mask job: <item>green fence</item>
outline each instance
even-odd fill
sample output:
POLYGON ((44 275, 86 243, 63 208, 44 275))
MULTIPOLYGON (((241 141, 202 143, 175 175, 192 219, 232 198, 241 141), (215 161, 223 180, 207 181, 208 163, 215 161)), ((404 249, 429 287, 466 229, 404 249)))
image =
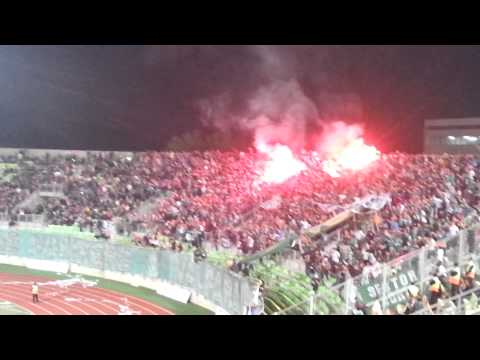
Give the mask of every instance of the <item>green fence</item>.
POLYGON ((132 246, 109 243, 105 241, 89 240, 58 234, 49 234, 27 229, 0 229, 0 255, 7 256, 13 256, 28 259, 64 262, 96 270, 135 275, 148 279, 157 279, 189 289, 232 314, 243 314, 245 308, 252 299, 253 288, 248 280, 226 270, 207 263, 194 264, 192 254, 180 253, 159 250, 139 248, 132 246))
MULTIPOLYGON (((331 296, 335 301, 332 313, 340 315, 351 314, 356 300, 365 305, 370 309, 377 300, 381 303, 382 311, 395 313, 397 305, 404 305, 408 300, 407 291, 408 287, 412 282, 425 292, 436 268, 440 251, 440 246, 429 246, 417 250, 396 259, 386 264, 379 264, 357 277, 349 279, 344 283, 328 289, 336 296, 331 296)), ((447 270, 451 270, 456 262, 462 269, 471 258, 480 268, 480 225, 476 224, 465 230, 461 231, 456 235, 447 237, 441 241, 447 270)), ((281 314, 319 314, 317 303, 327 303, 325 293, 320 293, 309 299, 278 313, 281 314)))

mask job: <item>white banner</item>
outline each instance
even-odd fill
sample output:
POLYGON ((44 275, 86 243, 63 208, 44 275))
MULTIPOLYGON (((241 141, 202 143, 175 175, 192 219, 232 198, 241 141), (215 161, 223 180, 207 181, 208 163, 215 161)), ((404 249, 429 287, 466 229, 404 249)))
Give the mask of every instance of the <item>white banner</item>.
POLYGON ((326 212, 331 212, 344 211, 350 208, 354 213, 358 213, 368 211, 378 211, 382 209, 391 202, 391 198, 389 194, 383 194, 381 195, 371 195, 357 201, 349 206, 344 206, 332 204, 318 203, 316 205, 317 207, 326 212))
POLYGON ((352 208, 353 213, 360 213, 372 211, 376 212, 382 209, 391 202, 391 196, 386 194, 375 196, 376 195, 369 196, 356 202, 352 208))

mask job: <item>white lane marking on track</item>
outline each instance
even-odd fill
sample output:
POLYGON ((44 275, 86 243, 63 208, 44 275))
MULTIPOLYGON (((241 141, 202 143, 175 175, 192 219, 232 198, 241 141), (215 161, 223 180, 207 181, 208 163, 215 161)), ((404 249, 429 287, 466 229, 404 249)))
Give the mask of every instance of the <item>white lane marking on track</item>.
MULTIPOLYGON (((117 307, 115 307, 97 302, 97 307, 89 307, 96 312, 100 312, 102 316, 103 315, 110 315, 116 314, 118 310, 117 307)), ((48 296, 54 297, 56 296, 73 292, 81 292, 83 293, 82 289, 89 289, 92 287, 83 286, 79 287, 69 286, 63 293, 53 292, 48 292, 43 295, 43 297, 48 296)), ((30 286, 34 281, 11 281, 7 283, 21 284, 22 289, 26 285, 30 286)), ((74 307, 78 310, 77 306, 71 305, 74 307)), ((97 297, 97 294, 92 296, 97 297)), ((81 283, 78 280, 77 283, 81 283)), ((3 274, 0 274, 0 278, 1 276, 3 274)), ((24 276, 30 278, 32 277, 24 276)), ((86 306, 88 304, 83 304, 86 306)), ((7 282, 2 283, 6 284, 7 282)), ((58 301, 61 303, 61 300, 58 301)), ((47 282, 50 283, 52 282, 47 282)))
POLYGON ((6 290, 2 290, 2 292, 0 296, 6 300, 11 302, 30 311, 31 312, 35 313, 36 310, 40 310, 42 313, 42 315, 54 315, 54 313, 53 313, 46 308, 41 305, 28 302, 24 300, 23 301, 24 296, 18 296, 17 292, 13 292, 6 290))
POLYGON ((102 290, 102 291, 104 295, 109 294, 115 296, 126 297, 132 303, 136 306, 142 309, 146 312, 153 315, 159 315, 159 313, 155 312, 155 310, 160 311, 160 314, 164 314, 173 315, 175 314, 155 304, 151 303, 148 302, 140 298, 128 296, 128 295, 117 293, 113 291, 109 290, 94 288, 90 289, 93 290, 102 290), (149 307, 142 306, 140 303, 145 304, 149 306, 149 307))
MULTIPOLYGON (((70 287, 76 284, 83 284, 83 288, 87 287, 94 292, 100 291, 102 293, 96 296, 101 298, 104 297, 117 300, 118 297, 123 297, 125 299, 130 299, 133 306, 142 309, 148 314, 156 315, 163 314, 174 315, 174 313, 153 303, 151 303, 140 298, 130 296, 105 289, 96 288, 97 282, 83 279, 80 277, 72 277, 71 279, 65 280, 46 281, 42 284, 59 285, 63 287, 70 287), (140 305, 145 304, 146 306, 140 305)), ((9 281, 8 283, 21 285, 31 285, 33 281, 9 281)), ((115 306, 119 306, 119 304, 113 302, 115 306)), ((29 276, 23 276, 30 278, 29 276)))
MULTIPOLYGON (((89 288, 93 286, 96 286, 96 282, 87 280, 77 277, 73 277, 66 280, 56 280, 41 282, 37 283, 45 288, 54 286, 59 287, 67 292, 72 289, 76 285, 81 285, 82 288, 89 288)), ((13 285, 28 286, 32 285, 34 281, 7 281, 9 282, 0 283, 0 287, 2 285, 12 286, 13 285)), ((51 291, 43 294, 43 298, 53 299, 63 294, 61 292, 55 291, 51 291)), ((77 306, 70 304, 69 306, 78 312, 84 315, 90 315, 77 306)), ((100 312, 101 314, 105 314, 104 312, 98 309, 94 308, 95 312, 100 312)), ((88 307, 91 309, 93 307, 88 307)), ((58 301, 61 303, 61 300, 58 301)))
MULTIPOLYGON (((125 297, 125 295, 121 294, 115 293, 109 290, 108 291, 104 291, 103 289, 92 288, 91 290, 102 290, 102 296, 107 298, 110 299, 118 299, 118 297, 125 297)), ((154 309, 143 306, 135 301, 131 301, 135 307, 137 307, 144 311, 146 314, 157 315, 158 315, 154 310, 154 309)), ((164 310, 165 309, 157 307, 163 311, 164 313, 164 310)), ((152 305, 154 304, 147 303, 147 304, 152 305)), ((128 300, 129 297, 126 297, 128 300)), ((137 298, 133 298, 131 299, 135 299, 137 298)))
MULTIPOLYGON (((55 297, 45 297, 45 295, 40 294, 40 300, 42 303, 42 296, 45 303, 55 308, 65 315, 71 315, 72 308, 75 311, 83 315, 89 315, 79 307, 72 305, 68 305, 71 309, 67 309, 64 307, 64 303, 60 301, 55 299, 55 297)), ((16 286, 18 287, 14 287, 15 290, 25 296, 26 298, 31 296, 31 294, 28 287, 20 286, 16 286)), ((13 285, 7 285, 10 287, 13 285)))

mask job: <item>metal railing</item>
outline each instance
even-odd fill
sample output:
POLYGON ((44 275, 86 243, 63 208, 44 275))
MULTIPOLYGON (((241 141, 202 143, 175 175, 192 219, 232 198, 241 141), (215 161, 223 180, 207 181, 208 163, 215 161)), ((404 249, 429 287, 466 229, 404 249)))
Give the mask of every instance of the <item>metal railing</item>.
POLYGON ((54 184, 42 184, 39 188, 39 192, 44 193, 51 193, 56 194, 63 195, 64 191, 64 185, 60 184, 54 184))
MULTIPOLYGON (((332 313, 339 315, 351 314, 355 307, 355 303, 360 303, 369 308, 376 302, 380 301, 383 310, 391 309, 395 313, 397 304, 405 304, 407 300, 407 289, 412 283, 423 289, 432 277, 442 251, 448 269, 456 262, 461 269, 471 259, 480 267, 480 224, 471 227, 443 240, 446 248, 442 249, 430 246, 419 249, 385 264, 379 264, 361 275, 349 279, 344 283, 330 288, 330 291, 342 299, 342 305, 332 313)), ((305 315, 323 313, 315 308, 315 303, 324 303, 324 294, 318 294, 303 303, 295 305, 278 313, 281 314, 299 313, 298 309, 303 309, 305 315)))
POLYGON ((17 222, 22 223, 38 223, 36 224, 44 223, 45 221, 45 217, 44 215, 30 214, 24 214, 22 215, 17 215, 17 222))
MULTIPOLYGON (((45 217, 44 215, 32 214, 22 214, 20 215, 15 215, 14 217, 17 223, 25 223, 40 224, 44 224, 45 222, 45 217)), ((0 222, 2 222, 7 223, 11 221, 13 217, 7 213, 0 213, 0 222)))
POLYGON ((480 288, 475 288, 468 291, 462 292, 458 295, 445 299, 439 299, 435 305, 430 305, 424 300, 424 308, 411 315, 480 315, 480 307, 478 303, 478 295, 480 292, 480 288))

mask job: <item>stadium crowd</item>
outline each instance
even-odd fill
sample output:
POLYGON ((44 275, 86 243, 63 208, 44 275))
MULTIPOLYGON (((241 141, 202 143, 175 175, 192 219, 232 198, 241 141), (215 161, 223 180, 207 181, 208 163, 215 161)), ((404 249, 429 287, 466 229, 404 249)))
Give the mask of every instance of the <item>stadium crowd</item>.
POLYGON ((38 157, 26 157, 21 153, 16 156, 10 156, 0 159, 3 163, 16 164, 16 168, 11 169, 9 178, 0 184, 0 197, 3 201, 1 212, 6 213, 13 222, 22 214, 45 214, 47 223, 55 225, 78 225, 82 228, 88 228, 92 230, 97 227, 101 227, 103 221, 110 221, 117 217, 121 217, 134 210, 141 204, 149 199, 158 195, 159 191, 155 181, 155 176, 149 168, 143 166, 142 162, 136 162, 129 158, 115 159, 112 154, 108 155, 93 155, 86 158, 72 156, 38 157), (32 206, 22 206, 22 202, 35 193, 45 194, 32 206))
MULTIPOLYGON (((339 245, 328 251, 317 249, 304 238, 302 249, 310 272, 338 278, 340 282, 347 276, 356 276, 377 263, 388 261, 413 250, 432 244, 458 232, 465 227, 466 215, 472 215, 476 218, 476 208, 480 199, 480 189, 477 184, 480 167, 476 159, 468 156, 411 156, 400 154, 384 156, 368 169, 338 178, 332 178, 322 171, 322 160, 313 153, 304 153, 302 159, 308 166, 308 170, 280 185, 259 183, 259 162, 262 156, 253 152, 247 153, 199 153, 176 155, 171 154, 170 162, 177 163, 181 176, 165 181, 166 190, 174 194, 158 203, 155 213, 145 216, 142 220, 150 231, 149 235, 153 240, 160 235, 176 238, 186 242, 207 241, 224 248, 234 248, 247 255, 266 248, 289 236, 296 236, 311 226, 322 223, 334 215, 337 208, 347 207, 357 200, 368 195, 390 194, 391 202, 374 217, 373 221, 350 225, 341 230, 339 245)), ((151 154, 158 159, 164 159, 166 154, 151 154)))
POLYGON ((315 152, 303 152, 299 157, 308 166, 305 171, 281 184, 261 182, 262 167, 268 159, 253 149, 246 152, 145 153, 122 159, 109 155, 91 155, 85 158, 66 156, 31 158, 21 155, 0 159, 4 163, 17 164, 8 180, 0 184, 1 209, 13 219, 20 213, 45 214, 48 224, 77 225, 82 229, 103 228, 103 222, 115 221, 118 231, 133 237, 142 246, 167 246, 180 252, 184 243, 196 245, 208 243, 217 248, 225 248, 243 254, 251 254, 269 247, 288 237, 295 238, 311 226, 323 223, 341 209, 366 196, 388 194, 390 202, 367 221, 356 221, 343 228, 334 238, 339 241, 331 248, 319 247, 303 236, 299 246, 314 286, 326 275, 342 282, 348 277, 367 273, 377 265, 427 245, 433 245, 449 235, 454 235, 466 226, 465 220, 476 221, 480 195, 480 161, 472 156, 441 156, 394 154, 386 155, 366 169, 334 178, 323 171, 321 158, 315 152), (62 187, 62 196, 43 197, 34 209, 17 208, 30 195, 51 184, 62 187), (150 204, 149 212, 136 211, 146 204, 150 204), (163 238, 173 239, 177 242, 163 244, 163 238), (142 232, 141 238, 133 235, 137 232, 142 232))

